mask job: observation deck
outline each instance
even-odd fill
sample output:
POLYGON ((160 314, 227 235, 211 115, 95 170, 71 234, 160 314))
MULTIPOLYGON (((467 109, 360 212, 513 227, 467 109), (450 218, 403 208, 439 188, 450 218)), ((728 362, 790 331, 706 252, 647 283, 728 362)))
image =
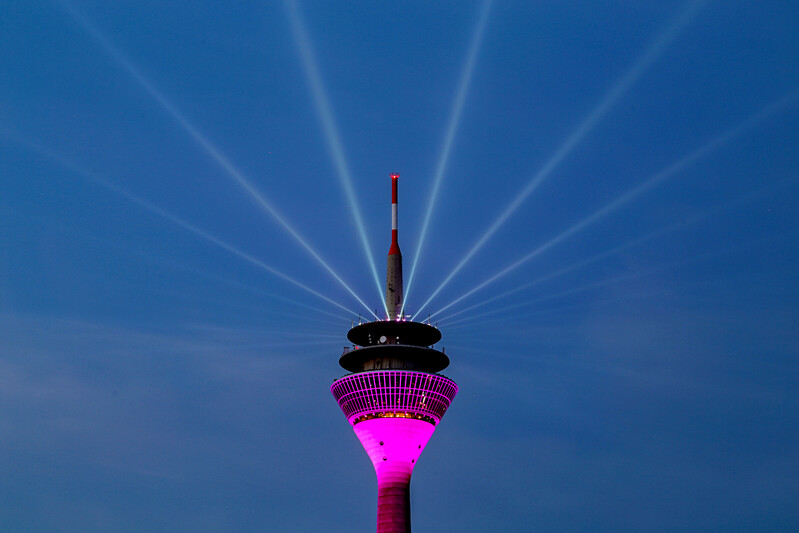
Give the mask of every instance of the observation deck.
POLYGON ((400 339, 404 345, 423 346, 431 346, 440 341, 442 336, 438 329, 428 324, 418 322, 386 320, 362 323, 351 328, 347 335, 348 339, 355 344, 361 346, 383 345, 388 343, 393 344, 400 344, 400 339))
POLYGON ((450 405, 458 390, 456 383, 445 376, 415 371, 369 371, 350 374, 335 381, 331 387, 331 391, 351 425, 374 418, 413 418, 437 425, 450 405))
POLYGON ((353 426, 361 422, 377 418, 402 418, 420 420, 436 426, 441 419, 457 393, 458 388, 454 381, 437 373, 449 366, 449 358, 442 352, 431 347, 442 338, 439 330, 431 325, 417 322, 385 320, 359 324, 348 332, 347 338, 356 345, 353 349, 346 349, 338 362, 341 366, 352 373, 337 380, 331 385, 331 391, 348 420, 353 426))
POLYGON ((341 366, 351 372, 360 372, 374 370, 413 370, 436 373, 446 368, 449 364, 449 358, 442 352, 431 347, 441 339, 441 333, 437 328, 423 323, 407 321, 375 321, 361 324, 352 328, 348 333, 347 337, 357 348, 345 351, 339 361, 341 366))

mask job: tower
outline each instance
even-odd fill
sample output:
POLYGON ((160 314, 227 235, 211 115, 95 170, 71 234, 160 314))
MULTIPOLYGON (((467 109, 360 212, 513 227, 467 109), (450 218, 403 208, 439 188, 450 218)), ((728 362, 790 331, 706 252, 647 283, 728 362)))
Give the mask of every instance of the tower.
POLYGON ((410 480, 414 466, 458 390, 455 382, 438 373, 449 365, 449 359, 444 353, 431 347, 441 339, 440 331, 432 325, 405 320, 401 315, 402 303, 402 264, 397 238, 397 190, 398 174, 392 174, 392 241, 388 257, 386 303, 388 315, 386 320, 363 323, 352 328, 347 335, 355 348, 345 350, 338 363, 351 373, 336 380, 331 387, 331 391, 373 464, 377 475, 378 489, 377 533, 410 533, 410 480))

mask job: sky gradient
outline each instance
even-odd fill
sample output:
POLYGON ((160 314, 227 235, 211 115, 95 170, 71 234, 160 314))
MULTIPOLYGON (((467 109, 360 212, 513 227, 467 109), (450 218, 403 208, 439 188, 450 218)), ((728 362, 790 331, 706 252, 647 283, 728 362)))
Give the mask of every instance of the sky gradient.
POLYGON ((303 2, 8 0, 0 10, 0 372, 0 527, 2 531, 292 531, 372 531, 375 522, 376 484, 373 468, 329 391, 352 320, 381 315, 391 223, 389 174, 399 172, 399 240, 404 256, 407 313, 437 323, 460 391, 418 463, 411 491, 414 530, 465 533, 492 531, 794 531, 799 529, 799 156, 799 6, 783 1, 536 2, 518 1, 361 3, 303 2))

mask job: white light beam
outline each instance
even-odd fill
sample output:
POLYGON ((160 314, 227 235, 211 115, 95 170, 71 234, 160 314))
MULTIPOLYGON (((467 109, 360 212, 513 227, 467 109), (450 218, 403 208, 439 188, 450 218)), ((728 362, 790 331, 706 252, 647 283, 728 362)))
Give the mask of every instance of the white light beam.
POLYGON ((388 316, 388 311, 383 296, 383 291, 377 271, 375 262, 366 233, 366 227, 361 216, 350 171, 330 104, 319 71, 309 36, 295 0, 286 0, 285 3, 291 23, 291 26, 303 66, 312 94, 317 114, 322 126, 331 156, 335 166, 341 187, 344 191, 358 234, 377 288, 381 300, 388 316))
POLYGON ((799 92, 795 91, 763 109, 719 135, 663 170, 650 177, 615 200, 609 203, 551 240, 537 248, 467 292, 437 312, 438 313, 448 308, 526 263, 543 252, 615 211, 646 193, 667 179, 672 177, 712 151, 718 149, 756 125, 795 102, 799 96, 799 92))
POLYGON ((509 204, 421 307, 417 312, 417 316, 486 243, 534 191, 571 152, 633 85, 663 53, 682 31, 695 17, 698 10, 710 0, 697 0, 692 2, 659 33, 643 54, 639 56, 631 66, 603 97, 597 106, 591 111, 518 195, 509 204))
POLYGON ((118 64, 124 68, 159 105, 205 150, 240 187, 288 233, 339 283, 360 303, 373 314, 370 308, 299 233, 272 204, 232 163, 221 151, 186 118, 122 52, 66 0, 59 0, 66 10, 80 26, 92 36, 118 64))
POLYGON ((4 129, 0 129, 0 134, 57 163, 74 174, 115 193, 150 212, 155 214, 192 233, 284 280, 356 316, 360 316, 346 307, 265 263, 227 243, 156 205, 103 178, 95 173, 85 169, 46 149, 10 133, 4 129))
POLYGON ((484 0, 467 54, 455 98, 450 113, 450 118, 441 149, 434 177, 426 213, 423 220, 421 231, 407 284, 405 288, 400 316, 404 316, 405 306, 428 230, 429 225, 452 148, 468 91, 487 22, 492 0, 484 0))

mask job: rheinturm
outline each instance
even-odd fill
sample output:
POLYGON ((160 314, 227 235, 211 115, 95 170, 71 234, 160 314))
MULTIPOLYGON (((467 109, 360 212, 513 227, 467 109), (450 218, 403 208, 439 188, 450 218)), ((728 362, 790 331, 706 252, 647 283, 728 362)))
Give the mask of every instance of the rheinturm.
POLYGON ((397 188, 398 174, 392 174, 392 241, 388 259, 386 300, 387 320, 363 323, 352 328, 346 335, 353 345, 353 349, 345 349, 339 364, 350 373, 332 383, 331 391, 371 460, 376 471, 378 487, 377 533, 405 533, 411 531, 410 510, 410 481, 414 466, 459 389, 455 382, 439 373, 449 365, 448 356, 432 347, 442 338, 439 330, 431 325, 407 320, 402 315, 402 280, 401 257, 397 240, 397 188))

